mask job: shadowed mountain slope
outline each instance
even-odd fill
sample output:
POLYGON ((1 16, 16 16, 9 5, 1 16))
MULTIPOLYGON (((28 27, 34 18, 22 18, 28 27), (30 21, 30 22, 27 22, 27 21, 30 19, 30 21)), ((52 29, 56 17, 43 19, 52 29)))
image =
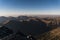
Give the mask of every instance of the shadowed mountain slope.
POLYGON ((15 32, 19 31, 18 30, 25 34, 29 35, 30 34, 34 36, 39 35, 45 32, 47 32, 51 29, 45 25, 47 24, 40 20, 38 21, 33 20, 20 22, 21 21, 14 20, 10 20, 9 22, 5 24, 6 27, 14 31, 15 32))

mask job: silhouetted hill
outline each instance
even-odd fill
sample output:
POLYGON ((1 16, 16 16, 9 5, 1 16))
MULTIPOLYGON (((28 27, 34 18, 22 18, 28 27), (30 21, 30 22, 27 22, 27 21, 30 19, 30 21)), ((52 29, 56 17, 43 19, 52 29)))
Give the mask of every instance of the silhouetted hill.
POLYGON ((0 16, 0 23, 2 23, 6 21, 7 19, 8 21, 7 17, 2 16, 1 18, 0 16))
POLYGON ((7 16, 8 20, 17 20, 17 18, 15 17, 10 17, 12 16, 8 17, 7 16))

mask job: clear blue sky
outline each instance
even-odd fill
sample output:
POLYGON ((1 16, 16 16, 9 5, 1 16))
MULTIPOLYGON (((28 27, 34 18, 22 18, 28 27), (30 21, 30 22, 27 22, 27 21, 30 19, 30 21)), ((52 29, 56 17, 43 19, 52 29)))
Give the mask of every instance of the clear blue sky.
POLYGON ((22 14, 26 14, 24 15, 29 14, 29 15, 32 14, 30 15, 35 14, 39 14, 37 15, 42 14, 52 14, 53 12, 53 15, 57 13, 59 14, 60 6, 60 0, 0 0, 0 14, 3 15, 9 15, 7 14, 11 15, 15 15, 18 14, 16 15, 22 14))

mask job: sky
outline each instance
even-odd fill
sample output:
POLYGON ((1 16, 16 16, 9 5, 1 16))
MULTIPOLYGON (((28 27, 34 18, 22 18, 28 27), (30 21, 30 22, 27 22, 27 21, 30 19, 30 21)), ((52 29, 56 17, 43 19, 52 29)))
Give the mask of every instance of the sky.
POLYGON ((0 0, 0 16, 12 16, 25 15, 60 15, 60 0, 0 0))

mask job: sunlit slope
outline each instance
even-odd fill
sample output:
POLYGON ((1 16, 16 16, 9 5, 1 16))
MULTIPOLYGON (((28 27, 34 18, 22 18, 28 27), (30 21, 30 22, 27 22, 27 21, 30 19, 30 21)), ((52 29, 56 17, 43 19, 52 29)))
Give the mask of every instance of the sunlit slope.
POLYGON ((38 40, 60 40, 60 27, 57 28, 52 30, 48 32, 44 33, 38 37, 38 40))

